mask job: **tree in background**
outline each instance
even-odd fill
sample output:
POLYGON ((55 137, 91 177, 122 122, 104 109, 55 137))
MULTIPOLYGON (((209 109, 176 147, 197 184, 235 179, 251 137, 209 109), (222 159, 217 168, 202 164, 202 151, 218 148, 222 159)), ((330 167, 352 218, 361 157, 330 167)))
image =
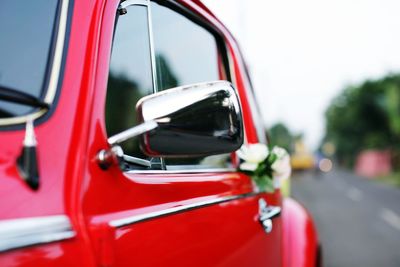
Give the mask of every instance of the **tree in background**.
POLYGON ((282 123, 280 122, 275 124, 270 128, 268 132, 269 136, 268 136, 271 143, 272 144, 285 148, 290 154, 293 150, 293 144, 294 138, 287 127, 282 123))
POLYGON ((394 164, 398 163, 397 159, 400 149, 400 75, 390 75, 381 79, 375 80, 368 80, 359 85, 347 87, 341 94, 334 99, 325 114, 326 120, 326 134, 324 141, 332 142, 336 147, 336 156, 339 162, 347 166, 352 166, 359 152, 366 149, 386 150, 390 149, 394 157, 394 164))

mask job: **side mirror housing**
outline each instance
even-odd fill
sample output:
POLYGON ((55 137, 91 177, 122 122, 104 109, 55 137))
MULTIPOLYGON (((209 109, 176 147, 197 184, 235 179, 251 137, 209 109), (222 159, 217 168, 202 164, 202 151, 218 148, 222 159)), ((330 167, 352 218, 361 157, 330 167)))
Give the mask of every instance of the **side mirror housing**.
POLYGON ((242 115, 238 97, 231 83, 224 81, 216 81, 173 88, 142 98, 136 106, 139 123, 147 123, 153 121, 157 122, 157 127, 139 136, 141 148, 145 154, 154 157, 192 157, 228 153, 237 150, 243 144, 243 126, 242 115))

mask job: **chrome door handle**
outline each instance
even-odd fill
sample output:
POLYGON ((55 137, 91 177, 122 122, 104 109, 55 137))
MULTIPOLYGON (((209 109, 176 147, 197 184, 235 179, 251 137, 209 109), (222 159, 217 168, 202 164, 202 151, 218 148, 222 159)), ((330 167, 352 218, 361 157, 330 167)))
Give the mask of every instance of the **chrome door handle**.
POLYGON ((277 206, 268 206, 267 202, 262 198, 260 198, 259 201, 259 221, 263 227, 265 232, 268 233, 272 232, 273 226, 272 219, 280 215, 281 211, 281 208, 277 206))

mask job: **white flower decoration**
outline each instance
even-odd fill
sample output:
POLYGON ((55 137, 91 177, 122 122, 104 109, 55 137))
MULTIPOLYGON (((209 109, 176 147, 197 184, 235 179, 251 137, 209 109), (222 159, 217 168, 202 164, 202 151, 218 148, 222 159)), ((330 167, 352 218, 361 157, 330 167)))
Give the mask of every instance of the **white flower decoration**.
POLYGON ((239 166, 239 170, 245 172, 250 175, 253 180, 260 190, 266 190, 273 193, 274 188, 279 188, 282 180, 289 178, 291 172, 290 157, 286 150, 279 147, 275 147, 270 151, 266 145, 258 143, 259 144, 253 144, 245 145, 239 150, 237 152, 238 157, 243 161, 239 166))
POLYGON ((267 146, 263 144, 258 143, 256 144, 250 144, 242 146, 240 150, 237 151, 237 155, 246 162, 251 163, 255 163, 257 164, 261 162, 266 159, 269 154, 269 150, 267 146))
POLYGON ((240 159, 244 160, 244 162, 240 164, 240 169, 246 171, 255 171, 257 168, 260 162, 264 161, 267 157, 269 155, 269 151, 267 146, 266 145, 257 143, 258 144, 251 144, 242 146, 240 150, 237 151, 237 154, 240 159))
POLYGON ((280 147, 275 147, 272 149, 272 153, 274 153, 277 157, 277 158, 271 166, 272 170, 274 171, 273 173, 273 177, 278 180, 280 181, 284 179, 288 179, 289 178, 291 174, 291 170, 290 157, 286 150, 280 147))

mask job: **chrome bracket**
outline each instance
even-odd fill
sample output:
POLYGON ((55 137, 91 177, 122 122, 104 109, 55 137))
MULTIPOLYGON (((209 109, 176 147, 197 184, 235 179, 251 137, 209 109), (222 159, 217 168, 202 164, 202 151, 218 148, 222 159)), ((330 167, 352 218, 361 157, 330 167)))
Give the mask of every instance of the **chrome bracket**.
POLYGON ((106 170, 112 165, 116 163, 118 164, 122 161, 124 154, 122 149, 119 145, 115 145, 108 149, 103 149, 98 152, 97 157, 97 162, 99 165, 101 169, 106 170))
POLYGON ((135 159, 124 154, 123 150, 119 144, 131 138, 133 138, 150 131, 158 127, 158 123, 152 120, 143 123, 112 136, 107 139, 108 143, 110 146, 110 148, 100 150, 97 155, 97 161, 100 167, 105 170, 115 163, 120 164, 124 159, 128 161, 134 161, 134 163, 143 165, 148 167, 149 163, 144 162, 143 160, 135 159))

